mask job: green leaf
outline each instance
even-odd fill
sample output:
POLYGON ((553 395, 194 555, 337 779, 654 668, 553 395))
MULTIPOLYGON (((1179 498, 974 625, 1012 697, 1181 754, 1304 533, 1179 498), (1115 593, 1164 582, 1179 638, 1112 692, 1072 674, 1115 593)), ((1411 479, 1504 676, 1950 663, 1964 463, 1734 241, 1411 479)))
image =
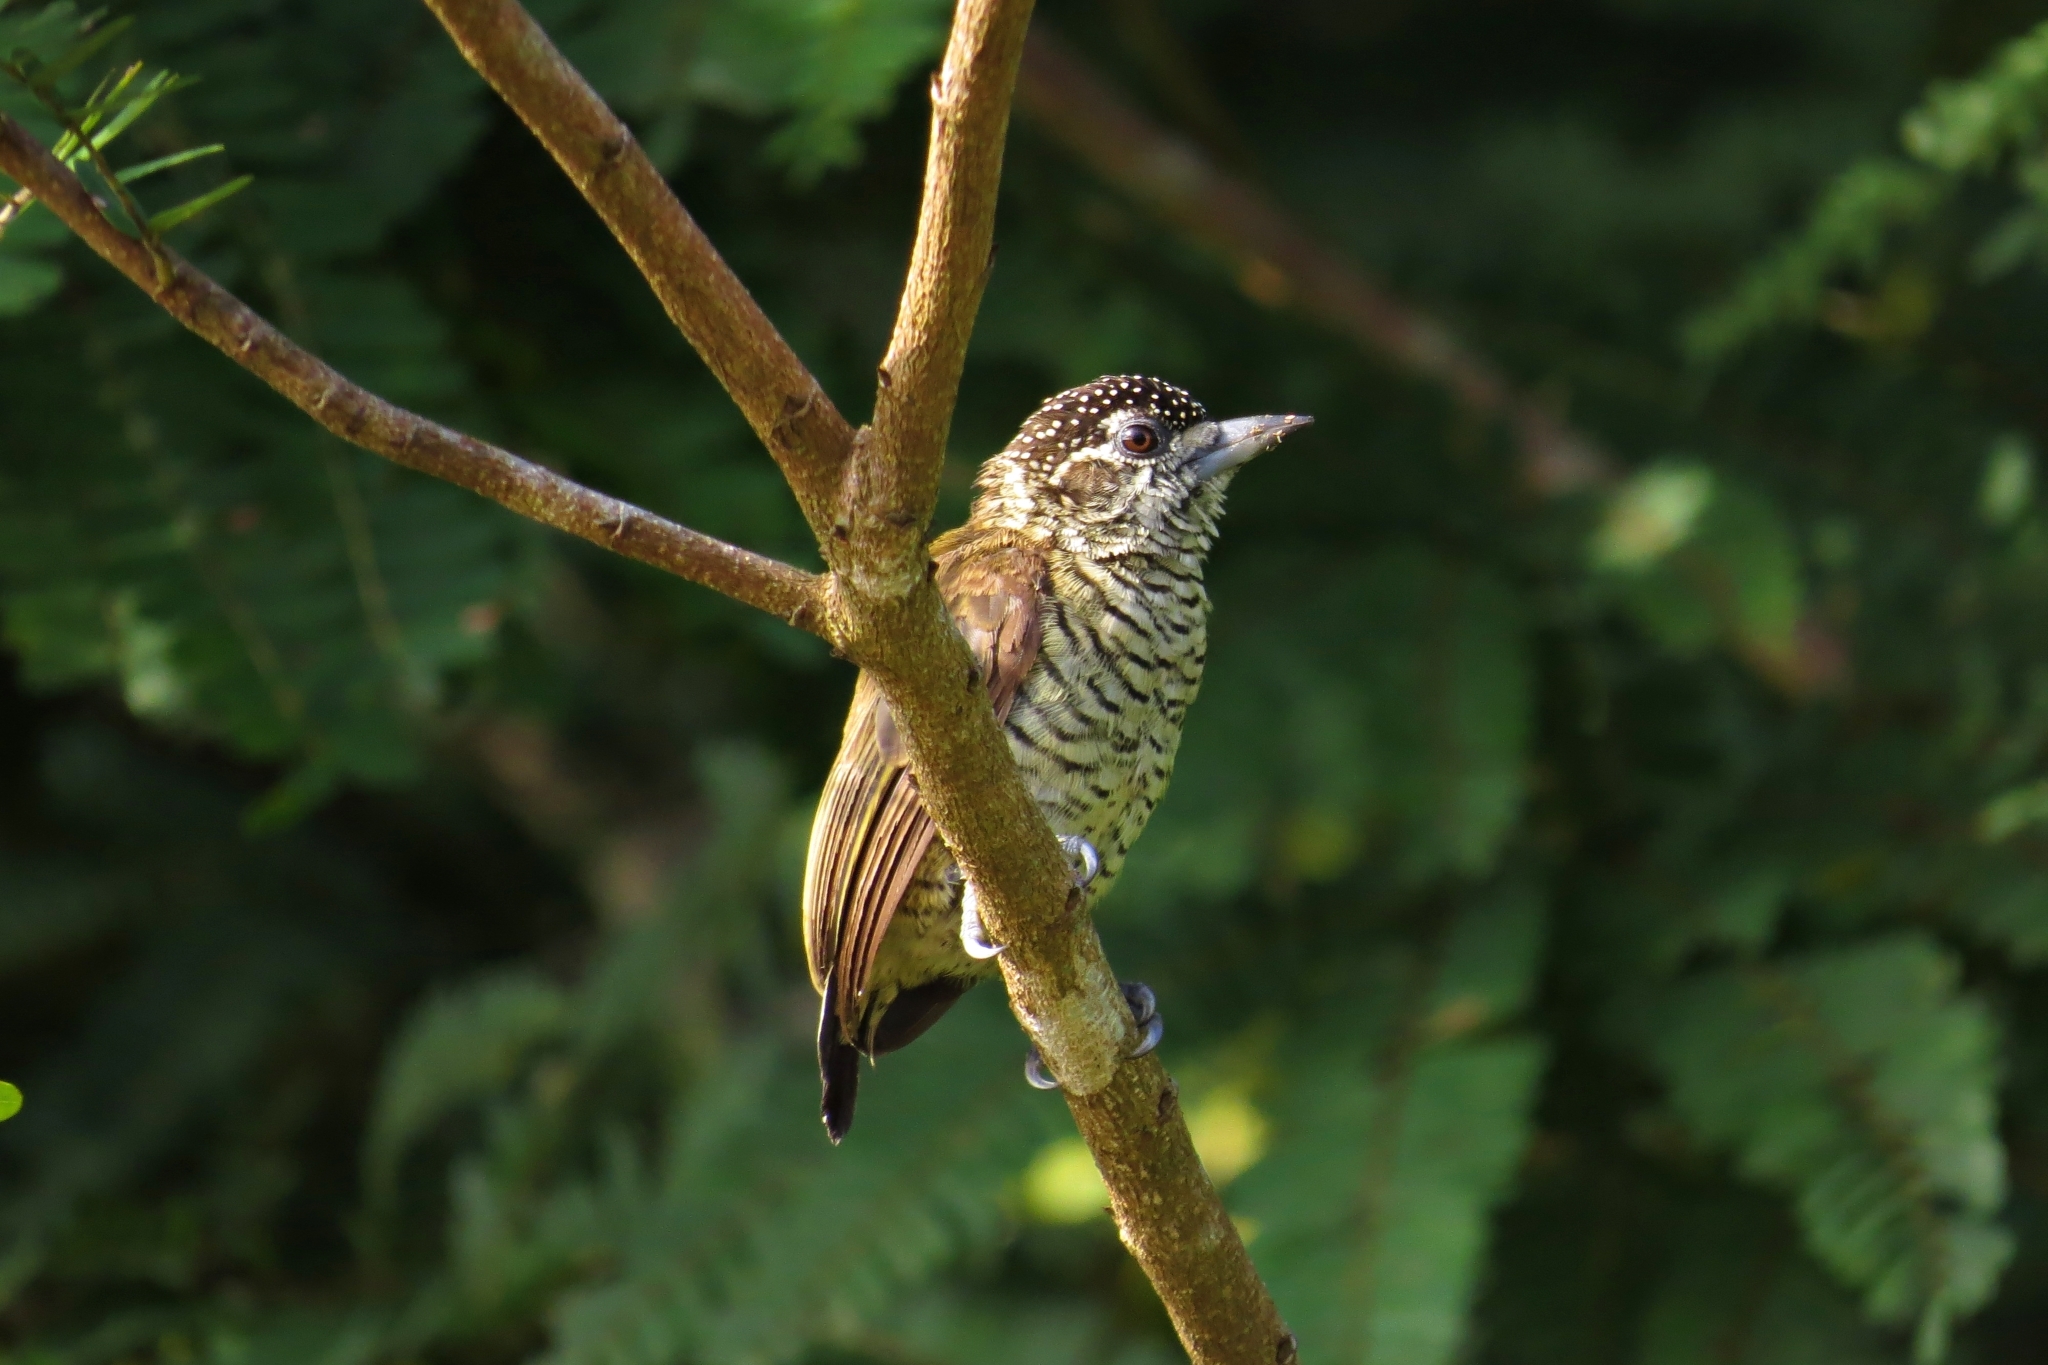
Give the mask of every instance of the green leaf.
POLYGON ((208 156, 220 153, 226 150, 224 144, 216 144, 188 149, 120 170, 117 177, 124 184, 132 183, 171 168, 208 156))
POLYGON ((2042 24, 2026 35, 2005 45, 1978 75, 1965 81, 1937 81, 1930 87, 1924 102, 1901 122, 1901 139, 1909 152, 1923 162, 1949 172, 1985 169, 2012 146, 2036 138, 2048 111, 2048 24, 2042 24))
POLYGON ((1659 464, 1637 476, 1616 495, 1590 550, 1595 567, 1606 572, 1622 601, 1660 644, 1682 656, 1697 656, 1717 641, 1768 675, 1792 675, 1799 670, 1797 633, 1805 592, 1798 553, 1784 518, 1769 496, 1748 483, 1715 474, 1696 464, 1659 464))
POLYGON ((1641 1328, 1640 1365, 1889 1365, 1897 1356, 1883 1335, 1860 1320, 1855 1303, 1798 1249, 1797 1236, 1780 1211, 1757 1197, 1716 1189, 1714 1198, 1681 1211, 1673 1221, 1672 1256, 1647 1306, 1641 1328))
POLYGON ((1945 201, 1950 191, 1944 176, 1887 158, 1861 162, 1841 174, 1825 192, 1804 230, 1748 271, 1724 301, 1695 315, 1684 327, 1683 344, 1695 361, 1718 363, 1776 326, 1808 322, 1818 316, 1832 278, 1844 271, 1867 271, 1875 266, 1893 229, 1926 221, 1945 201))
POLYGON ((176 207, 151 215, 147 224, 150 231, 156 233, 166 232, 186 222, 244 189, 255 180, 253 175, 244 174, 229 181, 176 207))
POLYGON ((134 26, 135 16, 125 16, 99 25, 92 32, 49 63, 36 66, 30 73, 35 86, 45 90, 53 90, 57 83, 95 57, 134 26))
POLYGON ((0 1121, 4 1121, 17 1115, 23 1107, 23 1096, 19 1088, 11 1082, 0 1081, 0 1121))
POLYGON ((654 1365, 675 1360, 792 1361, 810 1341, 884 1319, 902 1291, 969 1247, 990 1245, 1004 1227, 998 1192, 1065 1118, 1063 1110, 1017 1081, 1014 1027, 997 991, 975 991, 914 1048, 887 1059, 863 1092, 859 1122, 843 1147, 835 1150, 816 1131, 816 1076, 807 1049, 737 1051, 677 1108, 656 1168, 641 1171, 620 1156, 607 1176, 582 1191, 564 1191, 525 1226, 566 1250, 580 1243, 611 1248, 616 1270, 557 1299, 547 1365, 654 1365))
POLYGON ((1327 882, 1378 855, 1406 882, 1483 874, 1491 868, 1521 811, 1530 734, 1530 669, 1521 607, 1498 579, 1468 563, 1403 544, 1369 556, 1329 556, 1313 563, 1282 555, 1246 566, 1216 584, 1219 604, 1202 704, 1190 715, 1172 790, 1118 886, 1116 905, 1166 913, 1190 896, 1213 897, 1245 887, 1263 862, 1288 884, 1327 882), (1260 716, 1258 725, 1230 724, 1232 716, 1260 716))
MULTIPOLYGON (((240 377, 181 351, 87 404, 64 402, 65 358, 0 336, 0 357, 20 386, 14 411, 75 459, 43 460, 34 448, 0 445, 0 605, 31 685, 57 688, 100 676, 118 680, 130 705, 160 724, 222 738, 239 750, 350 780, 393 781, 415 770, 417 728, 451 673, 490 656, 501 619, 524 598, 531 530, 485 502, 351 452, 289 410, 235 408, 240 377)), ((323 352, 399 401, 446 403, 463 392, 467 376, 449 355, 442 326, 398 281, 380 275, 339 281, 301 274, 293 283, 323 352)))
POLYGON ((1270 1155, 1233 1186, 1232 1204, 1255 1231, 1254 1252, 1283 1312, 1303 1343, 1304 1360, 1442 1365, 1458 1357, 1486 1253, 1489 1214, 1505 1194, 1530 1130, 1530 1111, 1547 1053, 1541 1041, 1502 1027, 1523 1007, 1541 959, 1543 907, 1530 892, 1515 887, 1484 898, 1460 915, 1432 953, 1357 982, 1359 1007, 1291 1045, 1301 1052, 1272 1103, 1276 1134, 1270 1155), (1390 999, 1402 1002, 1394 1012, 1373 1006, 1390 999))
POLYGON ((1982 1004, 1957 992, 1955 962, 1919 935, 1897 936, 1770 963, 1707 973, 1642 998, 1617 1024, 1618 1036, 1638 1038, 1667 1078, 1677 1111, 1704 1139, 1731 1148, 1745 1175, 1792 1195, 1805 1241, 1823 1264, 1862 1294, 1868 1311, 1880 1321, 1916 1323, 1923 1359, 1938 1358, 1950 1326, 1988 1300, 2013 1247, 2010 1236, 1993 1221, 2005 1198, 2005 1157, 1996 1132, 1995 1033, 1982 1004))
POLYGON ((404 1151, 445 1116, 500 1093, 536 1047, 567 1035, 570 1027, 570 1001, 559 988, 525 970, 512 969, 437 995, 424 1004, 402 1031, 383 1067, 364 1150, 367 1183, 382 1198, 388 1198, 404 1151))

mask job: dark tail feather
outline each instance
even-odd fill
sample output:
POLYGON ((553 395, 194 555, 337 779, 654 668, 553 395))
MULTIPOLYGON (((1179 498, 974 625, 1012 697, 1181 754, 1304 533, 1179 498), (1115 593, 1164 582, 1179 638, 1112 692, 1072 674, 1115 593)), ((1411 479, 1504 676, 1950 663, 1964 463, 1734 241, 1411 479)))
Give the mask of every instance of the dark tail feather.
POLYGON ((836 1011, 837 985, 829 982, 822 1005, 818 1039, 818 1053, 823 1091, 821 1112, 829 1137, 835 1145, 841 1142, 852 1126, 858 1091, 860 1054, 857 1048, 843 1039, 836 1011))

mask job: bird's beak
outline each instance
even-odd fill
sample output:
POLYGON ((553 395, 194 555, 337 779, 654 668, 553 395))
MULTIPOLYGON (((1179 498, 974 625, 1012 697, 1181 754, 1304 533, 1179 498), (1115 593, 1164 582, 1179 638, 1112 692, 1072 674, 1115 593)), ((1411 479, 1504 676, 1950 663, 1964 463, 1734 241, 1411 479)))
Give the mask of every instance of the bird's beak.
POLYGON ((1263 415, 1206 423, 1209 433, 1190 433, 1203 437, 1188 464, 1194 483, 1202 483, 1232 471, 1278 444, 1289 433, 1311 425, 1314 418, 1302 415, 1263 415))

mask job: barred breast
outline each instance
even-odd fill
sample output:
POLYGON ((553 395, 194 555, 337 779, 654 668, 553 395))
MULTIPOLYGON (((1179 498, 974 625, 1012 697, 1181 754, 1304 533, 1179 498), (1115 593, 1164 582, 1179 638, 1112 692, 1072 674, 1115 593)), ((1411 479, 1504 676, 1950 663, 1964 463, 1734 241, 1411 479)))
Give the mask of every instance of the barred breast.
MULTIPOLYGON (((1208 602, 1197 557, 1133 556, 1104 561, 1056 552, 1049 556, 1050 590, 1042 597, 1040 651, 1009 712, 1005 727, 1027 784, 1057 835, 1082 835, 1098 850, 1102 868, 1086 891, 1090 905, 1110 888, 1169 782, 1185 715, 1198 690, 1205 658, 1208 602)), ((995 962, 970 959, 959 942, 960 884, 944 844, 932 845, 876 954, 870 1019, 880 1019, 904 984, 945 978, 967 983, 995 972, 995 962)))
POLYGON ((1196 556, 1124 556, 1106 562, 1062 553, 1050 561, 1052 591, 1043 599, 1041 651, 1007 719, 1008 734, 1028 784, 1056 833, 1081 835, 1101 854, 1101 873, 1088 889, 1091 901, 1106 892, 1168 785, 1186 711, 1196 696, 1206 655, 1207 597, 1196 556))

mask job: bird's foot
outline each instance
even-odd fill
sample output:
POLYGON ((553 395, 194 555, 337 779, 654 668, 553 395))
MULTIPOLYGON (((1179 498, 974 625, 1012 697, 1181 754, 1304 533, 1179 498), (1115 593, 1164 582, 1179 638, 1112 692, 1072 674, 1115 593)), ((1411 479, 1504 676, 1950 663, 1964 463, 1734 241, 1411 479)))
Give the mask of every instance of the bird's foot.
POLYGON ((985 961, 998 955, 1003 951, 1003 947, 988 940, 983 929, 979 912, 979 897, 977 888, 971 880, 966 883, 961 900, 960 937, 963 949, 971 959, 985 961))
MULTIPOLYGON (((1141 1057, 1155 1050, 1163 1038, 1164 1021, 1158 1010, 1155 993, 1143 982, 1122 983, 1120 988, 1135 1021, 1141 1032, 1140 1042, 1129 1057, 1141 1057)), ((1038 1048, 1034 1045, 1029 1048, 1025 1064, 1025 1073, 1028 1084, 1042 1090, 1060 1089, 1059 1082, 1046 1071, 1038 1048)))
MULTIPOLYGON (((995 957, 1003 951, 1002 946, 991 942, 987 937, 980 918, 978 891, 972 881, 963 879, 957 867, 949 867, 947 874, 949 882, 966 881, 962 892, 960 938, 964 950, 970 958, 980 961, 995 957)), ((1077 834, 1060 837, 1059 843, 1071 866, 1074 890, 1078 892, 1093 882, 1101 871, 1101 856, 1087 839, 1077 834)))
POLYGON ((1072 834, 1059 837, 1059 844, 1069 860, 1073 873, 1073 883, 1076 888, 1084 888, 1093 882, 1101 871, 1101 858, 1095 847, 1084 837, 1072 834))
POLYGON ((1155 993, 1141 981, 1121 984, 1121 990, 1141 1031, 1139 1046, 1130 1055, 1134 1058, 1147 1055, 1158 1047, 1163 1038, 1164 1028, 1163 1016, 1159 1013, 1155 993))

